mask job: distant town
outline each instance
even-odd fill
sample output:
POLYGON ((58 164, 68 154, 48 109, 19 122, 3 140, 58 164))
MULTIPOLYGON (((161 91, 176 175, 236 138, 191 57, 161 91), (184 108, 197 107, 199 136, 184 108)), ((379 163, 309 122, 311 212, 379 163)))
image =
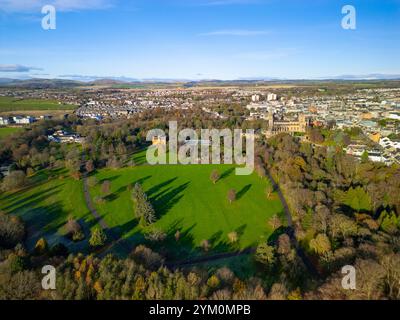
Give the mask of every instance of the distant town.
MULTIPOLYGON (((400 125, 400 88, 387 88, 359 89, 347 93, 331 94, 324 88, 320 88, 315 92, 306 93, 283 88, 274 89, 240 88, 231 88, 194 88, 137 90, 115 89, 94 89, 82 90, 78 93, 65 90, 1 90, 0 97, 11 97, 15 99, 53 99, 62 104, 74 104, 80 106, 72 113, 82 119, 92 119, 96 121, 107 121, 129 119, 144 112, 154 110, 192 110, 216 119, 227 119, 233 117, 238 117, 245 121, 263 123, 257 131, 257 136, 269 137, 280 132, 303 136, 309 127, 318 128, 328 127, 331 129, 344 130, 358 127, 369 141, 359 141, 346 146, 345 151, 349 154, 359 158, 367 154, 370 160, 387 164, 400 163, 400 147, 399 143, 400 125)), ((38 121, 53 119, 51 113, 38 116, 30 115, 13 115, 11 111, 8 116, 0 116, 0 126, 26 126, 38 121)), ((59 131, 47 137, 52 141, 62 143, 71 142, 82 143, 85 139, 76 134, 59 131)))

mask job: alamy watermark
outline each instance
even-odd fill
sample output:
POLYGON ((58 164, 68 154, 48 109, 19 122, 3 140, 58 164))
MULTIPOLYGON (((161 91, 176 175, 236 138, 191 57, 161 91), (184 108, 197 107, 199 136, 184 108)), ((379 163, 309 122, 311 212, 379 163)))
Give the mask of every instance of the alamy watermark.
POLYGON ((45 15, 42 19, 41 24, 43 29, 46 30, 55 30, 56 28, 56 8, 52 5, 46 5, 42 7, 41 13, 45 15))
POLYGON ((356 271, 355 267, 350 265, 347 265, 342 268, 341 272, 345 275, 342 279, 342 285, 343 289, 348 290, 356 290, 356 271))
POLYGON ((357 27, 357 23, 356 8, 352 5, 345 5, 342 9, 342 14, 345 15, 342 19, 342 23, 341 24, 343 29, 348 30, 355 30, 357 27))
MULTIPOLYGON (((341 24, 342 28, 346 30, 355 30, 357 27, 357 19, 356 8, 352 5, 346 5, 342 7, 342 14, 345 15, 342 19, 341 24)), ((57 13, 54 5, 46 5, 42 7, 41 13, 45 15, 42 19, 41 25, 44 30, 56 30, 56 17, 57 13)))
POLYGON ((56 288, 56 269, 55 267, 50 265, 47 265, 42 268, 41 272, 45 275, 42 279, 41 285, 43 290, 55 290, 56 288))
POLYGON ((169 124, 168 136, 162 129, 154 129, 149 131, 147 135, 147 141, 153 142, 153 145, 148 148, 146 156, 147 161, 150 165, 165 164, 179 164, 185 165, 192 164, 222 164, 235 164, 240 166, 236 169, 236 175, 249 175, 253 173, 254 169, 254 151, 255 137, 254 130, 246 130, 245 134, 241 129, 229 130, 231 129, 201 129, 200 138, 198 133, 193 129, 184 129, 178 132, 178 125, 176 121, 171 121, 169 124), (245 151, 243 149, 243 140, 247 141, 245 151), (223 142, 223 157, 221 153, 221 139, 223 142), (167 151, 167 143, 168 145, 168 154, 167 151))

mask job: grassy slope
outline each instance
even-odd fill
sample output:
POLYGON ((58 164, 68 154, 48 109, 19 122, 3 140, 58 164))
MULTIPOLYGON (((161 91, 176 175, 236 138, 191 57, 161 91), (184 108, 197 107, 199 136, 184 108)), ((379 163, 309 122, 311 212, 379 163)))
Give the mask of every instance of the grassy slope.
MULTIPOLYGON (((159 219, 155 225, 169 234, 171 239, 177 230, 181 230, 183 237, 180 242, 191 248, 198 247, 203 239, 210 240, 217 251, 225 251, 227 247, 227 233, 237 231, 240 237, 238 248, 243 248, 255 245, 260 241, 268 238, 272 231, 267 222, 270 217, 275 214, 282 214, 283 209, 279 200, 267 200, 264 191, 269 181, 260 178, 255 174, 248 176, 236 176, 233 170, 234 166, 224 165, 200 166, 144 166, 115 170, 102 170, 96 175, 99 181, 110 180, 112 185, 111 195, 107 197, 106 204, 96 206, 107 223, 126 238, 134 242, 143 240, 140 234, 140 228, 135 224, 133 204, 131 198, 131 193, 127 189, 127 185, 141 182, 145 190, 159 215, 159 219), (235 189, 239 195, 239 199, 231 205, 227 199, 228 189, 235 189), (210 174, 216 167, 222 175, 221 179, 215 186, 210 180, 210 174)), ((100 187, 96 186, 91 192, 93 197, 100 195, 100 187)))
POLYGON ((44 100, 26 99, 22 100, 9 97, 0 97, 0 112, 9 111, 21 111, 28 110, 26 111, 41 110, 69 110, 76 109, 75 105, 58 104, 58 101, 44 100))
POLYGON ((0 130, 0 139, 4 138, 8 136, 23 130, 23 128, 4 127, 1 127, 0 130))
POLYGON ((75 251, 84 249, 84 243, 76 244, 69 243, 66 238, 62 237, 63 231, 63 227, 69 215, 72 215, 81 221, 86 231, 90 229, 93 225, 93 220, 84 202, 82 181, 75 181, 70 178, 60 179, 55 172, 54 177, 48 181, 48 172, 41 172, 31 178, 32 186, 20 191, 10 193, 0 194, 0 210, 20 216, 25 222, 28 229, 28 238, 27 244, 29 248, 32 248, 37 240, 42 237, 46 238, 51 245, 61 241, 69 246, 71 250, 75 251))
MULTIPOLYGON (((267 201, 264 191, 269 182, 260 178, 255 174, 245 177, 235 175, 234 166, 224 165, 192 166, 152 166, 141 165, 134 168, 127 168, 116 170, 101 170, 96 175, 99 181, 106 179, 112 181, 112 191, 104 205, 96 205, 99 211, 110 226, 133 246, 139 243, 145 243, 166 254, 171 261, 182 260, 204 254, 198 247, 203 239, 209 240, 213 248, 209 254, 235 250, 255 245, 259 242, 268 239, 272 231, 267 221, 274 214, 282 214, 282 206, 277 197, 267 201), (134 217, 134 211, 131 194, 126 187, 137 182, 141 182, 159 216, 156 226, 168 233, 169 237, 163 243, 147 244, 134 217), (240 242, 235 246, 229 245, 227 234, 232 231, 238 231, 240 242), (227 191, 232 188, 239 193, 239 199, 231 205, 227 199, 227 191), (221 180, 214 186, 209 177, 212 169, 217 169, 222 175, 221 180), (180 230, 182 234, 180 241, 176 242, 174 238, 176 230, 180 230)), ((31 178, 32 186, 19 192, 0 194, 0 210, 21 216, 28 226, 29 232, 27 245, 31 249, 40 237, 46 237, 50 244, 62 241, 74 252, 87 252, 87 240, 78 244, 71 243, 63 236, 63 227, 70 213, 82 222, 86 234, 96 224, 85 204, 82 187, 82 181, 75 181, 67 177, 62 180, 58 177, 66 172, 54 172, 42 171, 31 178), (48 181, 49 174, 54 177, 48 181)), ((232 262, 242 274, 251 274, 252 267, 244 257, 224 259, 220 262, 210 263, 210 267, 232 262)), ((143 164, 144 152, 140 152, 134 155, 136 164, 143 164)), ((100 194, 100 185, 91 189, 92 198, 100 194)), ((110 250, 118 254, 118 247, 110 250)))

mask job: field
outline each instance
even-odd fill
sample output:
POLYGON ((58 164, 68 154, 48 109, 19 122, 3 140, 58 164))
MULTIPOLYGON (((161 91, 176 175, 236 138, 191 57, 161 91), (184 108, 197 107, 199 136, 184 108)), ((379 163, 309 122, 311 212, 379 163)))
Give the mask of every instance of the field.
POLYGON ((0 140, 8 136, 21 131, 22 130, 23 130, 22 128, 4 127, 0 127, 0 140))
POLYGON ((91 195, 93 199, 102 195, 100 189, 101 183, 106 180, 111 181, 111 193, 105 197, 106 202, 96 204, 96 208, 108 225, 131 245, 144 242, 143 231, 142 227, 138 226, 135 216, 131 192, 127 186, 141 183, 156 211, 158 220, 154 226, 168 235, 164 249, 175 259, 191 256, 196 256, 201 253, 200 245, 203 240, 208 240, 213 253, 242 249, 255 246, 260 242, 267 240, 273 231, 267 222, 274 214, 282 215, 283 209, 278 197, 274 196, 269 201, 264 193, 269 180, 259 178, 256 174, 249 176, 236 176, 233 166, 223 165, 177 166, 168 165, 164 166, 142 166, 117 170, 102 170, 95 175, 100 184, 91 190, 91 195), (221 179, 214 185, 210 180, 210 173, 215 169, 221 173, 221 179), (229 232, 236 232, 239 237, 238 242, 234 245, 229 244, 228 237, 229 232), (235 189, 237 193, 237 200, 231 204, 228 200, 227 194, 230 189, 235 189), (180 241, 176 241, 174 235, 179 230, 181 234, 180 241))
POLYGON ((0 194, 0 210, 16 215, 22 218, 26 224, 28 230, 27 245, 29 249, 33 248, 37 240, 44 236, 51 246, 52 245, 61 242, 68 246, 71 251, 85 251, 87 246, 85 242, 74 244, 63 236, 63 228, 70 214, 79 220, 85 231, 88 234, 94 222, 85 204, 83 194, 83 186, 81 181, 75 181, 70 178, 63 178, 63 172, 54 171, 50 172, 44 171, 39 173, 30 179, 30 186, 23 190, 13 193, 0 194))
MULTIPOLYGON (((275 193, 269 200, 264 193, 269 181, 254 174, 247 176, 235 176, 235 167, 230 165, 213 165, 185 166, 177 165, 155 166, 140 165, 116 170, 104 169, 93 174, 99 183, 90 189, 90 195, 97 211, 110 229, 109 234, 123 240, 117 243, 110 241, 104 253, 111 252, 123 256, 138 244, 145 244, 166 255, 169 261, 173 262, 240 250, 256 246, 260 242, 269 240, 273 231, 267 221, 275 214, 282 216, 283 207, 275 193), (158 219, 154 227, 165 232, 168 237, 162 242, 151 242, 145 238, 146 229, 139 225, 136 216, 130 188, 137 182, 141 183, 156 211, 158 219), (101 193, 101 184, 106 180, 111 181, 111 192, 106 196, 101 193), (215 185, 210 179, 210 173, 217 169, 222 177, 215 185), (230 204, 227 194, 230 189, 237 190, 237 200, 230 204), (232 231, 237 233, 238 240, 235 244, 230 243, 228 236, 232 231), (209 242, 210 247, 207 253, 200 246, 205 239, 209 242), (102 202, 95 201, 100 195, 106 200, 102 202), (177 231, 181 232, 178 242, 175 237, 177 231)), ((68 246, 71 252, 89 252, 88 239, 91 231, 98 223, 90 212, 85 201, 83 189, 83 181, 75 181, 63 170, 45 170, 35 174, 30 180, 29 186, 22 190, 12 193, 0 194, 0 210, 20 216, 28 227, 27 245, 29 249, 33 248, 37 240, 44 236, 51 246, 60 242, 68 246), (85 241, 75 244, 65 237, 64 227, 70 214, 79 221, 87 237, 85 241)), ((226 257, 222 261, 233 261, 242 274, 247 274, 248 266, 247 259, 226 257)), ((135 154, 136 164, 140 163, 144 153, 135 154)), ((211 261, 206 263, 212 268, 220 263, 211 261)))
POLYGON ((9 97, 0 97, 0 112, 13 111, 23 111, 46 110, 71 110, 76 109, 76 105, 60 104, 56 101, 48 100, 26 99, 17 99, 9 97))

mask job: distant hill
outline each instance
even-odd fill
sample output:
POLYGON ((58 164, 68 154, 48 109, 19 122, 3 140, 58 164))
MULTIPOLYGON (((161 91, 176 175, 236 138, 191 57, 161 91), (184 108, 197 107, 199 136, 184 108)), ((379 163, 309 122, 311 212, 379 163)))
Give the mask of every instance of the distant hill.
POLYGON ((286 79, 260 78, 249 79, 244 78, 235 80, 219 80, 215 79, 199 80, 169 79, 146 79, 138 80, 131 78, 125 78, 121 77, 117 78, 104 78, 87 81, 80 80, 60 79, 19 79, 0 78, 0 87, 13 88, 42 89, 71 88, 93 86, 103 86, 113 88, 159 88, 184 87, 188 88, 193 87, 204 87, 245 86, 280 85, 281 84, 306 85, 343 84, 355 84, 355 83, 380 85, 399 86, 400 75, 371 74, 362 76, 350 75, 345 75, 334 78, 308 79, 298 79, 294 80, 286 79))
POLYGON ((93 81, 87 83, 87 85, 96 85, 107 86, 120 85, 130 83, 125 81, 120 80, 108 79, 104 78, 106 79, 101 79, 93 81))
POLYGON ((29 89, 38 89, 61 88, 71 88, 85 85, 84 83, 76 81, 71 80, 51 79, 29 79, 27 80, 16 80, 8 81, 4 80, 2 83, 0 80, 0 85, 4 87, 24 88, 29 89))
POLYGON ((0 78, 0 85, 8 84, 14 82, 18 80, 7 78, 0 78))

